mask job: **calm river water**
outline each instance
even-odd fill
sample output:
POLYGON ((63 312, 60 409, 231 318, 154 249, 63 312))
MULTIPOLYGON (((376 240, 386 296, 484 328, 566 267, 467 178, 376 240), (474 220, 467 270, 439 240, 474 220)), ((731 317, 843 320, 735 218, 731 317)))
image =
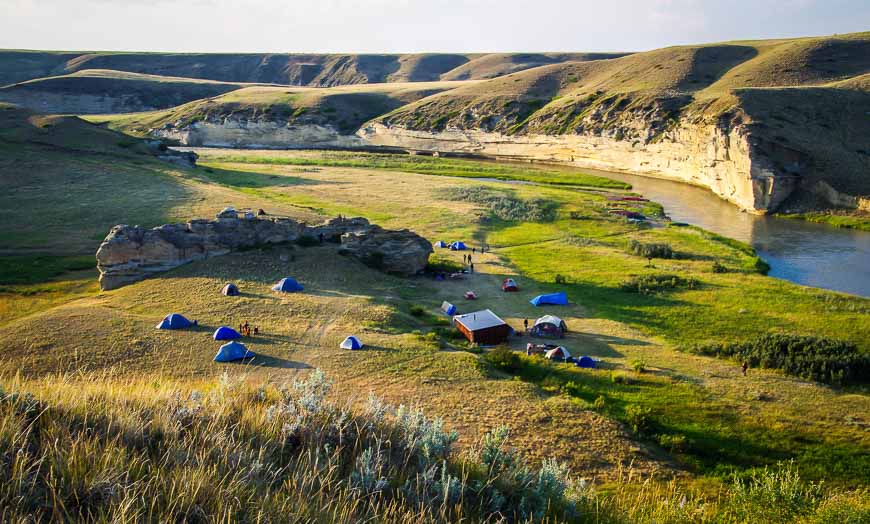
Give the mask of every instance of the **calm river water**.
POLYGON ((633 184, 633 190, 663 205, 667 214, 675 221, 689 223, 719 234, 749 243, 771 267, 770 276, 809 286, 841 291, 870 298, 870 233, 843 229, 797 220, 754 215, 740 211, 737 207, 722 200, 708 190, 676 182, 632 175, 582 170, 633 184))

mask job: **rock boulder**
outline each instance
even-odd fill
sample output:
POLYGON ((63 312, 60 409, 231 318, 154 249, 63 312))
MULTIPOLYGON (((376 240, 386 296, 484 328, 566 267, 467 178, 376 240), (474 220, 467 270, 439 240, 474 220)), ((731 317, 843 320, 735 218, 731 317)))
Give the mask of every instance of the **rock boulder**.
POLYGON ((372 266, 390 273, 406 275, 413 275, 425 268, 433 248, 430 242, 409 230, 387 230, 375 225, 366 229, 346 233, 341 236, 341 252, 356 257, 372 266))
POLYGON ((316 226, 310 226, 289 218, 245 214, 241 217, 233 208, 222 210, 216 220, 200 219, 178 224, 169 224, 150 229, 138 226, 120 225, 113 227, 96 253, 101 289, 110 290, 190 262, 228 253, 235 250, 267 244, 275 244, 295 241, 306 235, 314 239, 335 240, 340 239, 348 254, 369 262, 376 258, 383 259, 382 269, 401 274, 415 274, 424 268, 433 249, 428 241, 409 231, 389 231, 371 224, 364 218, 335 218, 316 226))

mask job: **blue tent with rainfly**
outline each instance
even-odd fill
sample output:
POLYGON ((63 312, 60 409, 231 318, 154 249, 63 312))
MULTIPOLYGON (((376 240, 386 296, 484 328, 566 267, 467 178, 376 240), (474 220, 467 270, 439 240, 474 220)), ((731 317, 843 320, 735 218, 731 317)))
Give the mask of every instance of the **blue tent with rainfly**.
POLYGON ((597 364, 595 360, 588 356, 583 356, 578 359, 576 359, 575 364, 577 367, 584 368, 596 368, 597 364))
POLYGON ((229 327, 225 326, 221 326, 215 330, 213 336, 214 340, 232 340, 236 339, 241 338, 242 335, 235 330, 229 327))
POLYGON ((457 309, 456 306, 446 301, 444 301, 441 306, 441 310, 448 316, 452 316, 456 314, 457 309))
POLYGON ((540 295, 532 299, 530 303, 535 306, 550 305, 568 305, 569 303, 565 292, 558 292, 556 293, 540 295))
POLYGON ((179 313, 173 313, 166 316, 156 327, 158 329, 179 329, 188 328, 194 324, 179 313))
POLYGON ((361 349, 363 346, 362 342, 355 336, 348 336, 340 345, 341 349, 357 350, 361 349))
POLYGON ((221 346, 214 358, 214 361, 219 362, 228 362, 255 357, 255 353, 249 351, 245 345, 237 341, 233 341, 221 346))
POLYGON ((450 244, 450 249, 456 251, 466 250, 467 246, 462 241, 458 241, 450 244))
POLYGON ((437 241, 434 245, 434 247, 439 248, 445 248, 449 246, 443 241, 437 241))
POLYGON ((301 291, 304 289, 302 285, 292 278, 287 277, 280 280, 276 285, 272 287, 272 290, 282 292, 296 292, 301 291))

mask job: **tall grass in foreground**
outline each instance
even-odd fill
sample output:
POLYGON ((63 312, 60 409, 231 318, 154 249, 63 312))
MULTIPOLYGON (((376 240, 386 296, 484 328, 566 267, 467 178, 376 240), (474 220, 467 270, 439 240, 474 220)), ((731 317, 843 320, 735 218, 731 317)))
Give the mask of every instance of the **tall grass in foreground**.
POLYGON ((357 410, 327 400, 330 384, 318 370, 291 384, 257 384, 225 377, 200 391, 160 382, 71 381, 61 377, 32 382, 9 380, 0 396, 0 521, 191 522, 643 522, 827 522, 831 516, 841 523, 868 522, 870 507, 866 492, 831 495, 818 485, 802 483, 791 468, 767 472, 733 485, 716 499, 705 499, 672 483, 636 482, 628 476, 605 494, 569 474, 564 466, 552 460, 531 468, 508 445, 509 430, 499 427, 484 435, 478 444, 460 453, 455 447, 457 434, 446 430, 442 421, 405 406, 390 407, 373 395, 357 410))

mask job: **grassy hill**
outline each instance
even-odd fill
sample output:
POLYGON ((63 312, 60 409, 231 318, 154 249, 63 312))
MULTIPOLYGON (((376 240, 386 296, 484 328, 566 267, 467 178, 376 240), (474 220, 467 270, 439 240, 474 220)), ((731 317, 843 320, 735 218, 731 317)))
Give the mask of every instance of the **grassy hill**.
POLYGON ((149 75, 107 70, 86 70, 66 75, 36 79, 0 88, 0 101, 21 105, 42 113, 90 114, 95 113, 124 113, 169 108, 194 100, 213 97, 240 88, 242 84, 149 75))
POLYGON ((195 101, 166 110, 130 115, 91 117, 93 121, 108 122, 111 127, 125 132, 144 136, 151 130, 168 124, 176 128, 183 128, 199 121, 220 122, 227 118, 250 121, 262 120, 289 125, 317 124, 333 126, 344 134, 351 134, 363 124, 371 119, 414 101, 455 87, 458 82, 408 82, 406 83, 368 84, 327 88, 297 88, 260 86, 248 87, 209 99, 195 101))
POLYGON ((729 120, 748 125, 754 137, 766 143, 769 150, 787 150, 803 156, 808 165, 804 175, 807 181, 824 180, 843 192, 862 195, 870 193, 870 180, 867 176, 870 158, 862 142, 868 131, 866 115, 870 108, 866 76, 870 70, 870 32, 826 37, 763 41, 747 41, 664 48, 613 59, 576 63, 568 62, 531 69, 442 93, 403 107, 378 119, 383 123, 416 130, 477 129, 515 135, 540 134, 587 134, 627 141, 654 142, 679 132, 680 127, 705 121, 713 125, 728 125, 729 120))
POLYGON ((195 78, 228 82, 263 83, 321 87, 363 83, 450 80, 473 78, 485 78, 557 61, 601 59, 620 55, 604 53, 552 53, 532 55, 518 53, 480 54, 217 54, 73 52, 0 50, 0 86, 45 77, 62 75, 90 69, 110 70, 173 77, 195 78))
POLYGON ((492 53, 473 57, 464 64, 442 75, 442 80, 458 80, 489 79, 524 70, 556 63, 571 62, 581 62, 614 58, 623 56, 627 53, 492 53))
MULTIPOLYGON (((759 368, 742 378, 737 363, 675 351, 685 343, 743 341, 772 331, 841 338, 868 352, 867 300, 790 284, 758 274, 752 249, 692 228, 641 226, 607 213, 608 198, 627 188, 577 173, 580 187, 538 186, 466 180, 469 173, 547 181, 550 172, 451 159, 347 153, 206 151, 193 171, 157 161, 146 143, 73 117, 42 116, 4 105, 0 130, 0 205, 8 210, 0 230, 5 243, 0 263, 0 335, 4 340, 1 451, 25 464, 52 464, 24 481, 22 470, 0 467, 0 500, 40 513, 48 495, 69 519, 186 516, 302 515, 340 521, 361 518, 449 521, 460 512, 472 521, 511 501, 533 496, 557 520, 672 521, 734 514, 733 520, 825 521, 833 514, 866 514, 867 396, 859 386, 840 390, 759 368), (431 239, 464 239, 472 245, 490 244, 492 252, 474 255, 475 273, 460 281, 405 279, 382 274, 326 247, 275 246, 197 262, 111 292, 100 292, 86 261, 114 223, 151 225, 213 215, 227 204, 315 222, 336 214, 365 216, 388 228, 410 228, 431 239), (510 341, 518 361, 505 363, 457 339, 437 308, 447 299, 466 309, 490 307, 515 326, 542 313, 527 302, 531 295, 565 289, 573 302, 557 312, 570 326, 565 346, 600 359, 599 369, 587 370, 520 356, 526 337, 510 341), (425 428, 429 436, 459 432, 450 454, 424 452, 465 496, 446 505, 402 449, 407 428, 425 428), (216 365, 210 330, 244 320, 260 326, 260 335, 244 342, 259 355, 250 365, 216 365), (514 467, 494 484, 505 502, 482 498, 478 479, 488 478, 481 447, 501 425, 509 426, 514 467), (292 386, 318 368, 331 379, 338 407, 322 410, 323 426, 283 408, 307 396, 292 386), (626 278, 672 273, 697 283, 648 295, 624 291, 626 278), (389 409, 382 426, 369 427, 369 391, 389 405, 417 405, 428 414, 401 419, 389 409), (650 263, 626 249, 631 240, 671 244, 680 257, 650 263), (160 317, 175 310, 200 321, 196 330, 166 333, 153 329, 160 317), (307 293, 279 297, 268 289, 275 280, 290 274, 305 283, 307 293), (381 493, 360 498, 361 474, 386 481, 381 493), (367 349, 352 353, 337 348, 350 332, 362 338, 367 349), (788 507, 765 502, 795 490, 810 494, 788 507), (380 471, 376 450, 363 451, 387 433, 390 444, 380 471), (521 293, 504 294, 498 285, 507 275, 520 281, 521 293), (241 297, 224 297, 217 292, 227 280, 240 285, 241 297), (581 476, 600 491, 578 493, 557 486, 581 486, 581 476), (460 299, 469 288, 480 295, 474 304, 460 299), (308 459, 331 465, 315 475, 308 459), (825 479, 824 490, 808 483, 825 479)), ((277 101, 275 88, 255 87, 236 102, 260 100, 249 109, 259 111, 277 101)), ((426 85, 413 84, 405 94, 401 85, 370 86, 371 94, 414 99, 426 85)), ((329 89, 303 107, 325 112, 342 89, 329 89)), ((434 262, 459 265, 461 254, 439 250, 434 262)), ((311 90, 278 89, 305 100, 311 90)))

